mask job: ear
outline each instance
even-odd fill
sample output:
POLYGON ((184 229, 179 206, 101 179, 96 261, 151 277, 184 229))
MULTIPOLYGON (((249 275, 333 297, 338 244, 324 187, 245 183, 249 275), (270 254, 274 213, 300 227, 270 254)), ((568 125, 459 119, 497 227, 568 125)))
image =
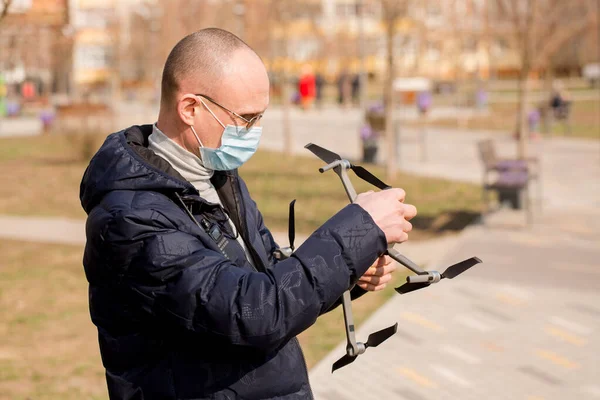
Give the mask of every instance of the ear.
POLYGON ((196 116, 198 111, 196 108, 200 105, 195 95, 190 94, 186 94, 178 101, 177 106, 177 111, 179 116, 183 123, 189 126, 194 125, 196 116))

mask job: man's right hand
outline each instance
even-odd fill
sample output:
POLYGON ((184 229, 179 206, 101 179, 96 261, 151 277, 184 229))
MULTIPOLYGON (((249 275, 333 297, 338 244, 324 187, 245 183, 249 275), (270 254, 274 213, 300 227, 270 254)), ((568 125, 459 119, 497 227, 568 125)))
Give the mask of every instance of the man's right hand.
POLYGON ((406 194, 404 190, 397 188, 375 192, 372 191, 359 194, 354 203, 360 205, 364 210, 368 212, 374 221, 385 234, 388 245, 389 244, 405 242, 408 238, 408 234, 412 229, 412 224, 408 221, 413 218, 417 213, 416 207, 412 205, 404 203, 406 194))

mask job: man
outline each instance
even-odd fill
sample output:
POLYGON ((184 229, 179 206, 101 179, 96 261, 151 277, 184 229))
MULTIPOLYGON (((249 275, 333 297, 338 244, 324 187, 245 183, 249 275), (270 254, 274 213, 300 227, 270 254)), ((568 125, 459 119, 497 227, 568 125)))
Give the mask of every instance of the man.
POLYGON ((81 186, 81 202, 88 215, 84 266, 89 283, 90 315, 99 332, 100 349, 111 399, 312 399, 305 363, 296 335, 310 327, 320 315, 333 308, 344 291, 355 285, 353 295, 383 288, 394 268, 384 254, 387 244, 406 240, 416 208, 403 202, 405 193, 400 189, 359 195, 356 204, 347 206, 311 235, 289 260, 278 261, 272 256, 277 247, 237 170, 255 151, 261 134, 260 119, 269 102, 269 84, 265 68, 257 55, 237 37, 221 29, 205 29, 184 38, 169 54, 163 73, 160 113, 156 125, 134 126, 109 136, 86 170, 81 186))

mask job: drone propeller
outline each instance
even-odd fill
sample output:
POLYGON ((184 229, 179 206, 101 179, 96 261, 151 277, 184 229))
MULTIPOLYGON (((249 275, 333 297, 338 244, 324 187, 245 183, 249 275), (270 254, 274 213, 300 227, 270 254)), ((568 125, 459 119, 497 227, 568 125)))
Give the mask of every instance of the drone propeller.
MULTIPOLYGON (((373 333, 369 335, 367 341, 363 344, 365 352, 368 347, 376 347, 392 336, 397 332, 397 328, 398 324, 397 323, 394 325, 389 327, 373 333)), ((345 366, 353 362, 358 356, 359 354, 353 355, 346 354, 334 363, 332 367, 332 372, 345 366)))
MULTIPOLYGON (((350 164, 350 167, 358 177, 378 188, 383 190, 391 188, 390 186, 383 182, 378 178, 363 167, 362 166, 350 164)), ((336 161, 343 160, 339 155, 321 147, 312 143, 308 143, 305 147, 306 148, 326 163, 330 164, 336 161)), ((319 171, 324 172, 323 169, 319 171)))
POLYGON ((408 282, 404 284, 395 289, 399 294, 404 294, 417 290, 430 286, 430 283, 423 282, 419 283, 410 283, 408 282))
POLYGON ((434 271, 428 273, 424 275, 417 275, 417 277, 407 277, 407 283, 406 283, 395 289, 399 294, 404 294, 430 286, 432 282, 433 284, 444 278, 452 279, 466 271, 477 264, 483 262, 477 257, 472 257, 448 267, 444 272, 440 274, 434 271), (422 281, 422 279, 426 279, 428 281, 422 281))
POLYGON ((475 265, 483 261, 477 257, 473 257, 460 262, 455 264, 449 267, 441 274, 442 278, 452 279, 466 271, 475 265))
POLYGON ((383 190, 392 188, 382 181, 363 167, 356 165, 351 165, 351 168, 358 177, 378 188, 383 190))
POLYGON ((365 348, 373 347, 377 347, 378 345, 382 343, 397 332, 398 322, 392 326, 373 333, 369 335, 366 343, 365 344, 365 348))
POLYGON ((343 159, 339 155, 321 147, 312 143, 308 143, 305 147, 319 158, 328 164, 338 160, 343 159))
POLYGON ((332 367, 332 373, 338 369, 339 369, 353 362, 358 356, 358 355, 351 356, 347 354, 346 354, 334 363, 332 367))
POLYGON ((289 243, 289 247, 282 247, 276 250, 273 254, 276 259, 281 260, 289 258, 295 250, 294 244, 295 238, 295 213, 294 208, 296 200, 295 198, 289 205, 289 224, 288 231, 289 243))
POLYGON ((289 210, 289 224, 288 233, 290 249, 292 250, 292 253, 295 249, 294 245, 295 237, 295 212, 294 208, 296 200, 295 198, 291 203, 290 201, 289 210))

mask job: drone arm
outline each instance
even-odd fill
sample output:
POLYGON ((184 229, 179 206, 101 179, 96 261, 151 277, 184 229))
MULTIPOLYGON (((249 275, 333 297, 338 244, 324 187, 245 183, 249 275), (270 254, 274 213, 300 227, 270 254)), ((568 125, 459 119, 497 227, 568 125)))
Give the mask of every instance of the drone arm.
POLYGON ((342 303, 345 325, 347 341, 347 351, 348 355, 358 355, 359 352, 355 334, 355 328, 353 319, 353 315, 351 305, 351 298, 350 291, 348 290, 343 293, 342 298, 342 303))
POLYGON ((349 178, 346 168, 336 167, 335 171, 339 175, 344 187, 348 197, 351 203, 354 203, 357 197, 357 193, 352 184, 349 178))
MULTIPOLYGON (((357 285, 353 285, 355 286, 350 289, 351 300, 353 301, 361 297, 368 292, 357 285)), ((323 313, 324 314, 334 310, 342 304, 342 297, 340 297, 332 306, 323 313)))
POLYGON ((410 270, 414 272, 419 275, 426 275, 429 273, 423 270, 417 265, 412 261, 405 256, 400 253, 391 246, 387 250, 388 255, 393 259, 410 270))

